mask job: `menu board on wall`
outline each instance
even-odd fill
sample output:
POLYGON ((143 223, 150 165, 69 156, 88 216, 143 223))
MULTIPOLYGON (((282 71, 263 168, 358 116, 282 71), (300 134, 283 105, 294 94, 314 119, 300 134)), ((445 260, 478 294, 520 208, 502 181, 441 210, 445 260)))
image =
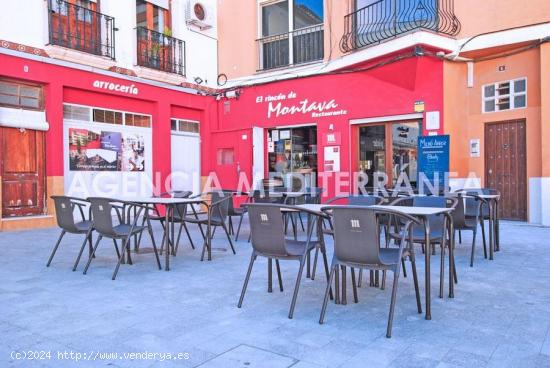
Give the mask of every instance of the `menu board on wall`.
POLYGON ((324 146, 324 172, 340 172, 340 146, 324 146))
POLYGON ((144 146, 144 138, 141 134, 114 132, 96 130, 73 128, 69 128, 69 169, 72 171, 145 171, 144 146))
POLYGON ((436 136, 422 136, 418 137, 418 173, 419 175, 423 173, 428 181, 433 185, 443 189, 445 184, 446 175, 449 171, 449 151, 450 139, 449 135, 438 135, 436 136))

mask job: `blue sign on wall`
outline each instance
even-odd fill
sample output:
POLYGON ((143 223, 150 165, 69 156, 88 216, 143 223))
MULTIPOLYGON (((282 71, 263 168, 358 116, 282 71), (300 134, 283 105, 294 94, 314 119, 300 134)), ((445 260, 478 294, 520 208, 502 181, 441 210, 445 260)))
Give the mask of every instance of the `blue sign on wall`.
POLYGON ((439 190, 445 190, 446 181, 449 170, 449 151, 450 139, 449 135, 439 135, 435 136, 420 136, 418 139, 418 184, 420 190, 424 190, 428 184, 439 190))

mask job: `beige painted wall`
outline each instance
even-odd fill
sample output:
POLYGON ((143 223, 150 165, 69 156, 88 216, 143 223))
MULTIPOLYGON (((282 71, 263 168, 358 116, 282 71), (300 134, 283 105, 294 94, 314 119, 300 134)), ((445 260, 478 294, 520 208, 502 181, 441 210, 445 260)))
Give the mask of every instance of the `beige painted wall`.
MULTIPOLYGON (((467 67, 465 63, 446 62, 444 66, 444 110, 445 132, 453 137, 451 143, 451 171, 456 172, 458 178, 465 178, 472 172, 481 180, 481 184, 485 186, 484 129, 486 123, 518 119, 526 119, 528 197, 539 194, 532 194, 529 179, 548 175, 547 171, 550 166, 550 150, 544 138, 550 136, 550 129, 543 127, 541 111, 547 111, 550 101, 546 96, 543 104, 541 93, 548 96, 550 92, 549 88, 541 82, 541 70, 547 70, 542 66, 545 61, 541 57, 541 52, 538 48, 517 55, 474 63, 474 87, 467 88, 467 67), (482 113, 482 85, 514 79, 527 76, 527 108, 491 113, 482 113), (469 146, 469 140, 479 138, 481 145, 480 157, 470 157, 469 146), (506 71, 502 72, 497 69, 502 65, 506 66, 506 71)), ((534 203, 528 199, 528 212, 530 221, 532 216, 537 217, 537 210, 530 211, 530 206, 534 203)), ((545 45, 545 57, 550 61, 550 47, 545 45)), ((550 73, 545 73, 546 81, 550 77, 550 73)))
MULTIPOLYGON (((259 59, 257 42, 258 34, 258 0, 218 0, 218 8, 219 72, 227 75, 229 79, 253 75, 257 73, 259 59)), ((324 28, 325 33, 324 56, 325 61, 336 58, 342 55, 339 47, 339 43, 344 31, 344 16, 351 11, 354 0, 324 0, 324 15, 325 19, 324 28)))
MULTIPOLYGON (((228 75, 230 79, 257 74, 258 64, 258 49, 256 41, 258 37, 258 2, 264 0, 218 0, 219 60, 219 71, 228 75)), ((550 21, 550 0, 454 0, 455 13, 462 25, 462 29, 457 38, 471 37, 477 34, 537 23, 550 21)), ((344 31, 344 17, 353 10, 354 0, 325 0, 325 60, 334 59, 342 55, 339 47, 339 43, 344 31)))
POLYGON ((454 0, 455 13, 462 25, 462 29, 457 38, 469 37, 477 34, 521 26, 544 22, 550 22, 550 1, 544 0, 454 0))

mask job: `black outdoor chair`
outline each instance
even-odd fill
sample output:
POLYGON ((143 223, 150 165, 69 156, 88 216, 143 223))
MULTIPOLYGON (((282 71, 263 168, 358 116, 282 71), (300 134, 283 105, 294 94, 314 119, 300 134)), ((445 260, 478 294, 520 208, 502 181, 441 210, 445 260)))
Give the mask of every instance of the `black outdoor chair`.
POLYGON ((122 206, 118 204, 123 202, 107 198, 95 197, 88 198, 91 204, 91 209, 93 217, 93 226, 99 235, 94 246, 92 253, 89 258, 83 273, 86 274, 100 242, 103 237, 112 239, 118 256, 118 262, 112 276, 112 281, 116 278, 120 265, 124 259, 126 253, 128 263, 132 265, 130 242, 132 236, 138 235, 147 229, 151 238, 158 267, 161 269, 161 265, 150 222, 148 221, 147 226, 138 226, 137 223, 143 211, 149 208, 138 203, 124 202, 122 206), (119 224, 115 225, 113 221, 113 211, 114 209, 119 220, 119 224), (118 238, 123 242, 119 253, 117 242, 118 238), (132 210, 136 207, 138 207, 132 220, 131 216, 132 210))
MULTIPOLYGON (((459 237, 459 243, 462 243, 462 231, 472 231, 472 237, 470 267, 473 267, 475 251, 475 246, 478 224, 480 221, 481 208, 483 201, 467 195, 463 197, 459 192, 457 199, 457 205, 451 215, 453 220, 454 231, 458 231, 459 237), (471 216, 467 216, 466 213, 471 213, 471 216)), ((486 249, 484 243, 484 250, 486 255, 486 249)))
MULTIPOLYGON (((252 204, 248 205, 248 209, 252 239, 252 253, 251 258, 239 301, 237 306, 241 308, 254 263, 259 255, 268 258, 268 280, 269 284, 268 291, 271 291, 271 285, 272 259, 275 259, 279 281, 280 290, 283 291, 283 287, 281 277, 279 265, 279 260, 298 260, 300 264, 294 290, 288 317, 292 320, 299 288, 304 266, 308 255, 314 248, 319 247, 323 255, 325 266, 325 271, 328 281, 328 263, 326 255, 326 250, 323 243, 320 238, 312 241, 311 236, 316 226, 309 227, 308 236, 308 240, 292 240, 285 237, 284 228, 284 219, 283 215, 285 210, 296 210, 296 207, 292 206, 277 204, 252 204)), ((319 237, 323 234, 317 234, 319 237)))
POLYGON ((91 214, 88 209, 88 217, 86 217, 84 213, 86 208, 89 206, 89 202, 84 199, 65 196, 53 196, 51 197, 54 201, 56 212, 56 218, 58 226, 62 229, 61 233, 50 256, 46 266, 49 267, 58 248, 62 239, 66 233, 77 234, 85 234, 84 242, 83 242, 73 267, 73 271, 76 270, 82 254, 87 242, 89 246, 90 255, 92 251, 92 237, 93 225, 91 219, 91 214), (77 207, 81 217, 81 221, 75 221, 74 211, 77 207))
MULTIPOLYGON (((423 252, 431 251, 435 255, 435 245, 439 244, 441 248, 440 275, 440 297, 443 297, 444 277, 445 265, 444 267, 445 253, 444 243, 446 247, 453 246, 449 238, 447 238, 447 230, 445 227, 445 219, 444 215, 435 215, 429 217, 430 243, 432 249, 425 248, 425 230, 423 225, 413 225, 411 242, 421 244, 423 252)), ((439 196, 415 196, 413 197, 405 197, 395 200, 391 205, 401 205, 425 207, 450 208, 455 209, 458 203, 458 199, 439 196)), ((397 217, 392 217, 390 227, 390 238, 398 242, 401 237, 401 228, 403 224, 397 217)), ((456 269, 454 259, 449 256, 449 263, 453 265, 454 272, 453 273, 454 282, 457 283, 456 269)), ((382 288, 385 288, 385 273, 382 282, 382 288)))
MULTIPOLYGON (((485 221, 488 221, 490 217, 489 212, 489 205, 487 200, 477 197, 479 194, 488 195, 496 195, 500 196, 500 191, 488 188, 470 188, 465 190, 467 195, 475 197, 480 202, 481 207, 479 210, 477 206, 466 206, 466 218, 478 218, 481 227, 484 249, 484 255, 487 259, 487 250, 485 232, 485 221)), ((499 231, 498 208, 499 202, 497 199, 496 204, 495 212, 497 216, 495 219, 496 224, 495 229, 495 240, 496 250, 499 251, 499 231)), ((458 236, 461 237, 460 231, 458 236)))
POLYGON ((208 254, 208 260, 211 261, 211 246, 215 231, 217 227, 222 227, 226 235, 233 253, 236 254, 235 250, 226 222, 228 215, 229 202, 232 201, 233 194, 227 193, 220 191, 214 191, 204 195, 210 195, 210 203, 207 207, 207 211, 206 216, 194 213, 193 216, 184 213, 184 217, 176 220, 189 223, 197 224, 202 232, 202 225, 206 226, 206 231, 203 235, 204 241, 201 257, 202 262, 206 251, 208 254))
MULTIPOLYGON (((411 224, 419 224, 418 220, 411 216, 389 210, 378 210, 357 206, 348 206, 344 207, 333 207, 334 237, 334 252, 329 279, 326 290, 319 321, 322 325, 325 315, 332 281, 335 277, 335 294, 339 296, 339 267, 351 267, 353 282, 355 268, 373 270, 391 271, 394 273, 392 293, 388 320, 386 337, 391 338, 393 318, 396 300, 401 261, 408 257, 411 262, 418 313, 422 313, 418 284, 414 251, 412 244, 412 239, 407 240, 407 236, 412 237, 411 224), (390 216, 400 219, 404 224, 399 235, 399 249, 381 247, 380 234, 380 216, 390 216)), ((357 290, 354 284, 354 299, 357 304, 357 290)))
MULTIPOLYGON (((271 192, 267 189, 262 190, 253 190, 249 198, 249 203, 260 204, 264 203, 265 204, 284 204, 285 200, 284 196, 281 194, 276 194, 275 192, 271 192)), ((275 187, 282 191, 286 189, 281 186, 282 187, 275 187)), ((249 235, 248 242, 252 241, 251 240, 251 232, 249 235)), ((285 234, 286 232, 286 226, 285 228, 285 234)))
MULTIPOLYGON (((337 196, 328 200, 324 205, 337 204, 345 205, 366 206, 379 205, 385 203, 386 199, 381 196, 370 194, 355 194, 353 195, 345 195, 337 196)), ((324 226, 323 232, 327 235, 333 236, 334 232, 332 223, 330 217, 326 221, 327 225, 323 224, 324 226)), ((376 271, 376 277, 372 271, 370 274, 370 285, 373 286, 378 285, 378 274, 376 271)), ((318 252, 316 251, 314 258, 312 274, 312 280, 315 277, 318 252)), ((362 270, 360 270, 357 286, 361 287, 363 276, 362 270)), ((381 218, 380 224, 383 228, 386 234, 386 226, 384 226, 385 222, 381 218)))
MULTIPOLYGON (((228 226, 230 235, 235 235, 235 241, 238 241, 238 238, 244 216, 247 210, 246 207, 235 207, 234 203, 233 198, 228 202, 228 226), (238 217, 239 221, 236 233, 235 234, 233 223, 233 217, 238 217)), ((221 189, 224 193, 233 196, 240 195, 243 193, 233 190, 221 189)))

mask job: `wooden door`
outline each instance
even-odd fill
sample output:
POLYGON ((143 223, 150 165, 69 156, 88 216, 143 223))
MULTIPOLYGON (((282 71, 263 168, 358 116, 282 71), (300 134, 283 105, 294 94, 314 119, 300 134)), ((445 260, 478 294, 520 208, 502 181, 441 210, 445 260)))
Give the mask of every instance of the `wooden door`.
POLYGON ((485 125, 485 166, 486 170, 485 177, 486 187, 496 189, 501 192, 501 199, 499 207, 500 218, 518 220, 527 220, 527 214, 526 146, 526 125, 525 120, 515 120, 495 123, 489 123, 485 125))
POLYGON ((45 181, 45 167, 44 132, 33 130, 22 130, 14 128, 0 128, 0 170, 2 190, 2 217, 37 215, 44 213, 45 181))

